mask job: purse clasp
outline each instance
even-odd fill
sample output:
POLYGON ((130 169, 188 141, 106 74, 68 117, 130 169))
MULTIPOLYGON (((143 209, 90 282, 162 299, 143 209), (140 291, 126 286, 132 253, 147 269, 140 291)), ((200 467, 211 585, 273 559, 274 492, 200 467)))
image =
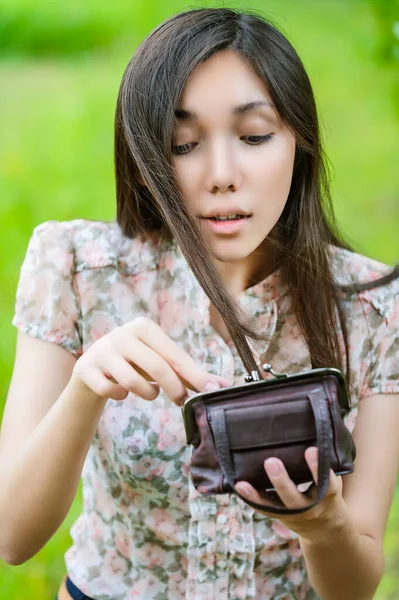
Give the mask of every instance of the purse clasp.
MULTIPOLYGON (((289 374, 281 373, 276 373, 272 368, 271 364, 267 363, 266 363, 262 365, 263 370, 270 373, 277 379, 287 378, 289 374)), ((246 383, 249 383, 255 381, 259 381, 260 379, 259 373, 257 370, 253 370, 250 375, 246 375, 244 378, 246 383)))

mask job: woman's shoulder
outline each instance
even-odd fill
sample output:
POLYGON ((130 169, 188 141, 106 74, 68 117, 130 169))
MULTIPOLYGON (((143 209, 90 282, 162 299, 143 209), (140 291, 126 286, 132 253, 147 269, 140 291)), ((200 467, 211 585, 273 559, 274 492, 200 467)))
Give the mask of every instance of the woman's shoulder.
POLYGON ((360 304, 364 301, 369 304, 385 319, 392 317, 394 311, 399 309, 399 270, 395 279, 381 284, 376 287, 372 287, 374 283, 393 272, 393 266, 360 253, 330 245, 331 268, 334 279, 336 285, 344 287, 348 286, 348 290, 343 289, 340 296, 352 303, 360 304), (357 294, 349 290, 352 285, 360 286, 357 294))
POLYGON ((69 255, 73 261, 76 272, 89 269, 115 265, 132 273, 148 268, 153 268, 157 265, 158 243, 138 237, 130 238, 124 236, 118 223, 114 221, 105 221, 82 219, 76 219, 67 221, 51 220, 42 223, 35 227, 32 237, 34 245, 40 244, 43 253, 57 248, 59 252, 69 255))

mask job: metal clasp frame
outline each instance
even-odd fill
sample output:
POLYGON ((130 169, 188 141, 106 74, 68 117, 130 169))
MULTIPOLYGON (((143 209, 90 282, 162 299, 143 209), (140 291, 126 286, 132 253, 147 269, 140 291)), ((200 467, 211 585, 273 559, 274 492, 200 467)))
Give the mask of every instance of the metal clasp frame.
MULTIPOLYGON (((262 369, 266 372, 268 372, 272 374, 276 379, 287 378, 289 374, 280 374, 275 372, 272 368, 271 364, 267 363, 266 363, 262 365, 262 369)), ((260 380, 259 372, 257 370, 253 370, 250 375, 245 375, 244 379, 246 383, 249 383, 260 380)))

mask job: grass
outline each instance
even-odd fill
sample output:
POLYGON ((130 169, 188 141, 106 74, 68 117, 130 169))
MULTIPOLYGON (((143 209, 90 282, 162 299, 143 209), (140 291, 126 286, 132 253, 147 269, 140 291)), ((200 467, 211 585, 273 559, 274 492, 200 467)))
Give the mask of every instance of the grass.
MULTIPOLYGON (((162 19, 185 7, 184 2, 169 3, 167 8, 159 2, 134 5, 143 18, 129 37, 127 26, 128 5, 118 0, 109 26, 112 31, 107 37, 107 22, 103 12, 98 21, 104 30, 104 47, 90 54, 78 42, 73 52, 54 52, 58 57, 45 56, 32 60, 12 52, 0 62, 0 218, 2 224, 0 282, 0 327, 3 334, 0 340, 0 399, 5 399, 10 380, 15 348, 15 331, 10 325, 20 267, 33 227, 44 220, 77 218, 112 219, 115 213, 115 198, 112 157, 114 107, 122 73, 138 41, 162 19), (124 11, 124 25, 115 18, 124 11)), ((267 2, 267 13, 280 23, 301 56, 314 86, 322 122, 327 152, 334 167, 332 186, 338 220, 349 241, 362 253, 392 265, 399 260, 397 239, 399 174, 397 159, 399 152, 398 123, 393 92, 397 82, 397 70, 375 61, 378 25, 370 5, 364 2, 273 1, 267 2)), ((81 511, 81 493, 80 489, 64 523, 44 548, 24 565, 13 567, 0 563, 0 597, 21 600, 30 597, 53 598, 64 573, 63 555, 71 543, 68 530, 81 511)), ((385 543, 386 572, 376 597, 380 600, 395 600, 399 593, 399 578, 396 567, 399 557, 399 488, 390 515, 385 543)), ((26 21, 34 3, 38 12, 40 4, 25 0, 14 4, 26 21)), ((265 2, 250 3, 253 8, 265 8, 265 2)), ((250 6, 235 1, 235 6, 250 6)), ((4 401, 0 400, 0 417, 4 401)))

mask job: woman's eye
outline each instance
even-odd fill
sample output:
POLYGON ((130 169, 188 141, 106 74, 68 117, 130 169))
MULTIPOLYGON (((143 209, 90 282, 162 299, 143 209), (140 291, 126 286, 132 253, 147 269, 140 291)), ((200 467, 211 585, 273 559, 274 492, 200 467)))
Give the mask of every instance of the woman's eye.
POLYGON ((244 136, 240 139, 244 139, 249 140, 251 144, 256 145, 266 142, 270 141, 272 138, 274 134, 270 132, 270 134, 262 136, 244 136))
POLYGON ((193 145, 196 145, 193 143, 186 143, 186 144, 174 146, 172 148, 172 153, 178 155, 187 154, 190 150, 193 145))
MULTIPOLYGON (((244 136, 239 139, 248 140, 250 145, 259 145, 263 143, 267 142, 271 140, 274 134, 270 133, 271 134, 260 136, 244 136)), ((186 143, 186 144, 174 146, 172 148, 172 153, 177 155, 181 155, 186 154, 192 149, 192 147, 196 145, 196 143, 186 143)))

